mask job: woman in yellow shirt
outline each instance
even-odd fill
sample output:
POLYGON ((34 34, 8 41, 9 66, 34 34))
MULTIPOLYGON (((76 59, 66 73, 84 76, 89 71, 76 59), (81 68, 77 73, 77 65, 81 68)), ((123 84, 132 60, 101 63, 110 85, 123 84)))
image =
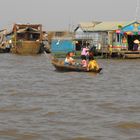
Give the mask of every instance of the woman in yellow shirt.
POLYGON ((99 70, 99 66, 97 62, 95 61, 93 56, 89 56, 89 62, 87 68, 88 71, 93 70, 99 70))

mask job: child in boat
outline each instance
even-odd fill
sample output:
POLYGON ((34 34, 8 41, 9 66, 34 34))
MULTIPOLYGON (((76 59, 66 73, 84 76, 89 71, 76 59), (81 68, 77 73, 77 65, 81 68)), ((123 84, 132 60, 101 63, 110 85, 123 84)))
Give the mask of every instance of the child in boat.
POLYGON ((67 65, 74 65, 75 64, 75 60, 72 58, 74 55, 74 53, 72 52, 68 52, 65 59, 64 64, 67 65))
POLYGON ((95 61, 93 56, 89 56, 89 62, 87 68, 88 71, 93 70, 99 70, 99 66, 97 62, 95 61))
POLYGON ((86 56, 81 56, 82 60, 81 63, 82 67, 87 68, 87 63, 86 56))

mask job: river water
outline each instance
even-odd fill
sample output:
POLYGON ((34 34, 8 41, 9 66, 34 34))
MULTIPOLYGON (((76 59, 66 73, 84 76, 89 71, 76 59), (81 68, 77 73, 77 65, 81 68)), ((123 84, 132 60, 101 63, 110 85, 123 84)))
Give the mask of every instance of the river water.
POLYGON ((140 140, 140 60, 115 60, 103 59, 97 60, 100 65, 103 69, 102 73, 98 74, 71 72, 57 72, 51 64, 48 56, 43 55, 35 56, 22 56, 10 54, 0 54, 0 140, 140 140))

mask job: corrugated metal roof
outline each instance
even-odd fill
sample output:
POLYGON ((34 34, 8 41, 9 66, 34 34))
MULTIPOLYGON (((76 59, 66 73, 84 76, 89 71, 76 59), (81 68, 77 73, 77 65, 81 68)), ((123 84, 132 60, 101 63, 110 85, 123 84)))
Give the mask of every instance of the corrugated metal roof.
POLYGON ((79 27, 84 31, 93 31, 94 27, 98 24, 102 22, 96 21, 92 21, 94 22, 81 22, 78 27, 79 27))
POLYGON ((94 21, 96 22, 84 22, 80 23, 78 27, 76 29, 80 28, 84 31, 86 32, 101 31, 113 31, 118 29, 120 25, 122 27, 123 27, 127 26, 136 22, 139 22, 137 21, 110 21, 98 22, 94 21))
POLYGON ((128 25, 136 21, 128 21, 130 22, 126 21, 106 21, 108 22, 103 22, 99 24, 94 27, 93 31, 111 31, 116 30, 120 27, 118 26, 122 26, 123 27, 128 25))

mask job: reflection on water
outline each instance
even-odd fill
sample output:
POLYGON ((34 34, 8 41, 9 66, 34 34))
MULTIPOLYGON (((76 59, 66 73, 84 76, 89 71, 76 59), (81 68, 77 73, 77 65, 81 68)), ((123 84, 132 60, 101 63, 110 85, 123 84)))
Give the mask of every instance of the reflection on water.
POLYGON ((102 140, 140 140, 140 101, 139 96, 140 90, 139 86, 140 80, 140 60, 97 60, 103 69, 102 74, 94 74, 78 72, 57 72, 51 64, 48 58, 44 55, 34 56, 21 56, 9 54, 0 54, 0 121, 0 139, 5 140, 23 140, 27 139, 32 140, 102 140))
POLYGON ((27 139, 31 140, 38 139, 40 136, 35 133, 29 133, 27 132, 23 134, 18 133, 18 131, 16 130, 11 130, 13 129, 10 130, 8 129, 4 131, 0 131, 0 137, 3 139, 9 139, 7 138, 11 139, 15 138, 14 139, 16 138, 16 140, 23 140, 27 139))
POLYGON ((125 123, 121 122, 123 123, 117 124, 117 128, 118 127, 125 129, 140 129, 140 123, 132 122, 123 122, 125 123))

